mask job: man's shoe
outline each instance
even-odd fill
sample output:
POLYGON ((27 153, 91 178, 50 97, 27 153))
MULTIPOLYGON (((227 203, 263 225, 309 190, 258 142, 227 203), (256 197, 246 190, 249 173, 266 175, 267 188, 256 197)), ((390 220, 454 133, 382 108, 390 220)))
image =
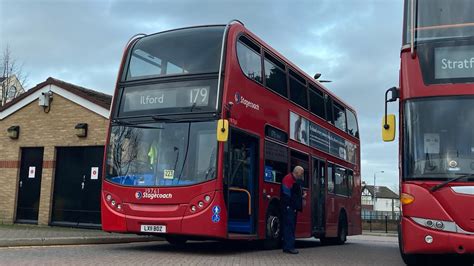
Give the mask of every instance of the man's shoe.
POLYGON ((299 251, 295 249, 290 249, 292 250, 283 250, 284 253, 294 254, 298 254, 299 252, 299 251))

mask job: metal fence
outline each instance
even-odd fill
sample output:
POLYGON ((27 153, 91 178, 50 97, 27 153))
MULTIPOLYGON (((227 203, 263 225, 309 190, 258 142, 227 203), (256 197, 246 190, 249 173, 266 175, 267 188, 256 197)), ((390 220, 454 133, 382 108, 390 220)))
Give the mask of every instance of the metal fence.
POLYGON ((396 232, 397 228, 398 221, 400 216, 400 211, 393 212, 389 211, 382 211, 362 210, 361 216, 362 220, 363 230, 376 231, 385 231, 385 233, 392 232, 396 232))
POLYGON ((400 215, 400 211, 392 211, 394 212, 388 211, 380 211, 366 210, 362 209, 361 216, 362 220, 370 221, 373 220, 399 220, 400 215))

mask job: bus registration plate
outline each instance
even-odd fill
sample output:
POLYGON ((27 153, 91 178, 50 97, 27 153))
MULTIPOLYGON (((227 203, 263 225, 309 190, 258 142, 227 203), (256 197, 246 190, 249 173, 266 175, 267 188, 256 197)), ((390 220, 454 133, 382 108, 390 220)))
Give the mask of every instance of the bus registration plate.
POLYGON ((141 225, 141 232, 151 232, 162 233, 166 233, 166 226, 164 225, 141 225))

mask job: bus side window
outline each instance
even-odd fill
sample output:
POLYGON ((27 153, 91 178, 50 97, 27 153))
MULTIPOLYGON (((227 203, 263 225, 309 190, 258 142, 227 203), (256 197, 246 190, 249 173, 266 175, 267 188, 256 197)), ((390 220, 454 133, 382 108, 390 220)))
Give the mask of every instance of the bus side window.
POLYGON ((290 156, 291 156, 290 163, 290 168, 291 172, 293 170, 295 166, 299 166, 303 167, 304 171, 304 178, 303 187, 308 188, 310 183, 309 182, 309 175, 310 177, 309 170, 309 162, 308 155, 307 155, 303 153, 292 150, 291 149, 290 156))
POLYGON ((290 75, 290 100, 301 106, 306 109, 308 108, 307 93, 306 80, 299 75, 299 74, 294 71, 290 69, 289 71, 290 75))
POLYGON ((262 67, 261 62, 260 47, 255 44, 242 35, 237 43, 237 55, 240 66, 244 74, 249 78, 258 82, 258 83, 262 83, 262 67))
POLYGON ((314 114, 322 118, 322 119, 326 119, 324 95, 320 90, 310 84, 309 89, 310 111, 314 114))
POLYGON ((275 143, 270 141, 265 141, 265 153, 264 180, 270 182, 275 182, 280 183, 285 175, 288 174, 288 151, 287 147, 275 143))
POLYGON ((326 107, 326 119, 329 123, 334 124, 333 117, 333 103, 332 98, 328 95, 326 93, 325 97, 326 107))
POLYGON ((342 195, 347 195, 347 182, 346 173, 345 169, 340 167, 336 167, 334 173, 334 180, 335 184, 334 185, 335 189, 335 194, 342 195))
POLYGON ((286 78, 285 65, 275 58, 267 53, 265 53, 264 66, 265 82, 265 86, 271 90, 283 96, 283 97, 287 97, 287 83, 286 78))
POLYGON ((347 124, 347 132, 353 136, 357 138, 359 138, 359 134, 357 120, 355 114, 351 111, 347 109, 346 108, 347 124))
POLYGON ((335 117, 334 118, 334 123, 336 127, 344 131, 346 131, 346 116, 345 109, 343 106, 336 102, 333 102, 333 113, 335 117))
POLYGON ((328 164, 327 179, 328 177, 328 193, 334 193, 334 176, 333 171, 334 165, 332 164, 328 164))
POLYGON ((348 189, 348 196, 352 196, 352 195, 354 184, 353 171, 351 170, 346 170, 346 176, 348 180, 347 179, 348 189))

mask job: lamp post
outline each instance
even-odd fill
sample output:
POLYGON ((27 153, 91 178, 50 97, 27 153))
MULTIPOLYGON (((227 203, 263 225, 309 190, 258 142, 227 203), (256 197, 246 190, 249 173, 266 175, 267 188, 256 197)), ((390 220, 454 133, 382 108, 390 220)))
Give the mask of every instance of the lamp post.
POLYGON ((374 172, 374 192, 373 198, 374 200, 373 209, 375 212, 376 198, 376 173, 384 173, 384 171, 376 171, 378 172, 374 172))

